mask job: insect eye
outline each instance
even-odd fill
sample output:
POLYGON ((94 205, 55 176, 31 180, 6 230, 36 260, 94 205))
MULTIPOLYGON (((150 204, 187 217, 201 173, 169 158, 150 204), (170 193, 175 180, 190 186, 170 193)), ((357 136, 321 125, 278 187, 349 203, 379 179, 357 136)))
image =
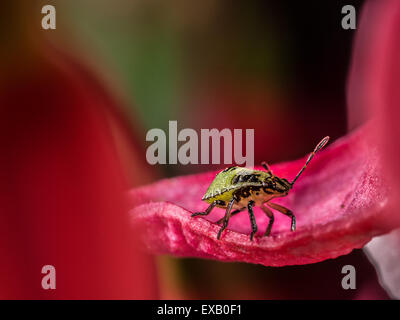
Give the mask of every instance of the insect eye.
POLYGON ((290 184, 287 180, 283 178, 284 179, 281 179, 283 185, 287 187, 291 186, 290 185, 290 184))

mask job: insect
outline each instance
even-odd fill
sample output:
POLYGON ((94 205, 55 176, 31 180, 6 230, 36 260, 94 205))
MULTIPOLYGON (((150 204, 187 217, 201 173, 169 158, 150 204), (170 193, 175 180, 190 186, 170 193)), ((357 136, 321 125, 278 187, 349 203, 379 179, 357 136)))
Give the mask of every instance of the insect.
POLYGON ((292 211, 280 205, 269 202, 274 198, 286 196, 316 153, 327 144, 330 136, 326 136, 318 143, 307 159, 303 166, 291 182, 283 178, 274 175, 267 164, 263 161, 262 166, 266 171, 248 169, 243 167, 233 166, 225 169, 218 173, 209 186, 202 200, 210 204, 208 208, 203 212, 192 213, 191 217, 208 215, 214 207, 225 208, 226 210, 224 217, 216 222, 222 225, 217 235, 217 239, 220 239, 222 232, 226 229, 230 217, 246 209, 247 208, 251 225, 250 241, 252 241, 255 233, 257 232, 257 227, 253 211, 253 206, 259 206, 269 219, 268 225, 263 236, 269 236, 274 222, 274 215, 271 209, 276 210, 291 218, 291 226, 290 230, 294 231, 296 227, 295 217, 292 211))

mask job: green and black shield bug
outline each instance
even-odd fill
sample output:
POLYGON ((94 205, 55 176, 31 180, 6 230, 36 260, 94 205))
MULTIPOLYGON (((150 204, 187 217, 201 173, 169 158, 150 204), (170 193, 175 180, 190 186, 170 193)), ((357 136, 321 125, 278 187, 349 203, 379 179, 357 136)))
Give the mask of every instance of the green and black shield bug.
POLYGON ((304 165, 291 182, 285 179, 278 177, 272 173, 267 164, 263 161, 262 165, 265 171, 255 170, 235 166, 227 168, 218 173, 209 186, 202 200, 210 204, 208 208, 203 212, 192 213, 192 217, 202 215, 208 215, 214 207, 226 208, 225 216, 216 223, 223 223, 216 237, 219 239, 223 230, 227 227, 230 217, 238 213, 247 208, 251 225, 252 231, 250 235, 251 242, 257 230, 257 227, 253 212, 253 206, 259 206, 268 217, 269 222, 264 235, 269 237, 274 220, 274 216, 270 208, 278 211, 291 218, 291 231, 295 231, 295 216, 290 210, 280 205, 268 202, 274 198, 286 196, 317 151, 324 147, 330 138, 327 136, 320 141, 308 157, 304 165))

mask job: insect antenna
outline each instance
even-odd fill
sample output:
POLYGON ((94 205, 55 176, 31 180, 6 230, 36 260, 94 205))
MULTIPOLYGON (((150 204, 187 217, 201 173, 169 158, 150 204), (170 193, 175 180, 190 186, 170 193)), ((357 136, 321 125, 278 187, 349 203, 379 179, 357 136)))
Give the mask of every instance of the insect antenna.
POLYGON ((317 151, 318 151, 326 145, 329 140, 329 136, 326 136, 320 141, 314 149, 313 151, 308 157, 304 165, 295 177, 290 183, 290 184, 292 187, 294 183, 302 173, 304 171, 308 164, 314 156, 317 151))

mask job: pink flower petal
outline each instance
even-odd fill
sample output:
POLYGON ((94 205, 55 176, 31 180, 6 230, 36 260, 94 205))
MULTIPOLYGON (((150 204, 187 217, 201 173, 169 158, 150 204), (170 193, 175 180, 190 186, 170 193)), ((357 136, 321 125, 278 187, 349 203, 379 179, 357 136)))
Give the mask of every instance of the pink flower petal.
MULTIPOLYGON (((396 0, 387 0, 385 1, 367 1, 363 9, 357 34, 348 84, 349 100, 348 98, 349 125, 353 126, 362 122, 368 116, 374 118, 375 124, 374 132, 382 155, 382 161, 383 173, 387 179, 390 190, 390 200, 385 209, 399 215, 400 203, 399 193, 400 189, 400 128, 398 121, 400 114, 399 108, 400 96, 398 85, 400 78, 400 61, 398 55, 400 48, 400 2, 396 0)), ((400 260, 400 230, 391 234, 376 238, 366 246, 365 250, 377 269, 382 285, 393 298, 400 299, 400 274, 398 267, 400 260)))
POLYGON ((400 202, 398 195, 400 191, 400 127, 398 123, 400 116, 400 91, 398 87, 400 76, 400 61, 398 54, 400 47, 400 2, 396 0, 388 0, 384 1, 367 1, 361 14, 360 26, 357 32, 348 85, 348 102, 349 124, 352 128, 369 117, 374 119, 374 133, 382 155, 384 174, 390 184, 391 190, 390 204, 392 211, 399 212, 400 202))
MULTIPOLYGON (((206 217, 190 217, 191 213, 204 210, 208 205, 200 200, 216 172, 167 179, 147 186, 132 190, 129 195, 133 208, 131 212, 133 223, 142 225, 144 243, 154 253, 209 258, 225 261, 241 261, 272 266, 277 266, 312 263, 349 253, 352 249, 361 247, 374 236, 388 231, 392 227, 389 221, 389 214, 383 210, 387 201, 385 183, 380 179, 377 152, 364 138, 370 127, 366 126, 361 129, 333 143, 317 154, 287 197, 273 200, 293 210, 297 220, 297 228, 295 232, 290 232, 290 219, 276 211, 271 237, 262 237, 269 220, 259 208, 255 208, 255 216, 258 226, 258 231, 253 242, 249 241, 250 224, 247 212, 242 212, 231 218, 227 229, 217 241, 216 236, 220 226, 213 223, 223 216, 225 210, 215 209, 206 217)), ((279 164, 271 167, 276 175, 290 179, 294 177, 306 159, 279 164)))
MULTIPOLYGON (((79 56, 66 55, 64 47, 53 47, 41 30, 36 28, 37 32, 14 35, 15 30, 29 30, 10 24, 3 35, 8 41, 9 48, 2 51, 0 82, 0 284, 0 299, 155 299, 159 297, 158 283, 153 258, 141 250, 139 240, 129 225, 123 193, 127 182, 127 170, 121 165, 128 154, 130 165, 141 174, 128 182, 134 184, 143 183, 146 174, 145 168, 138 159, 142 152, 131 143, 124 142, 137 139, 128 131, 120 104, 91 69, 81 63, 79 56), (56 268, 56 290, 43 290, 41 283, 44 275, 40 272, 45 264, 56 268)), ((13 12, 11 22, 31 20, 29 13, 37 9, 33 0, 22 7, 20 0, 1 4, 2 13, 13 12)))

